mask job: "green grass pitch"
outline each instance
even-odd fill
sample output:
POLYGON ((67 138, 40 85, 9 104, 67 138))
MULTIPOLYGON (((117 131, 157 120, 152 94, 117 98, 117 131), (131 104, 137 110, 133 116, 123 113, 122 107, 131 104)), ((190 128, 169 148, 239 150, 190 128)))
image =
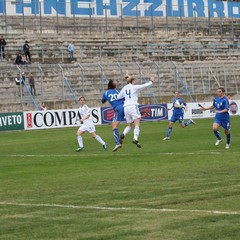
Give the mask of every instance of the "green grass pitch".
MULTIPOLYGON (((160 122, 142 123, 140 135, 141 150, 132 144, 133 130, 125 137, 123 148, 113 153, 114 142, 110 125, 102 126, 97 126, 97 132, 108 144, 108 150, 104 152, 100 144, 88 134, 83 135, 85 147, 83 152, 74 152, 78 145, 75 135, 77 128, 71 128, 48 130, 17 132, 0 132, 0 239, 7 240, 45 239, 114 240, 214 240, 240 240, 240 118, 232 117, 231 124, 232 144, 229 150, 225 149, 226 140, 222 129, 220 130, 224 140, 219 146, 215 146, 215 138, 212 132, 212 119, 196 120, 197 124, 182 129, 177 122, 173 129, 170 141, 162 141, 168 126, 168 121, 160 122)), ((126 124, 122 124, 120 128, 121 132, 126 124)))

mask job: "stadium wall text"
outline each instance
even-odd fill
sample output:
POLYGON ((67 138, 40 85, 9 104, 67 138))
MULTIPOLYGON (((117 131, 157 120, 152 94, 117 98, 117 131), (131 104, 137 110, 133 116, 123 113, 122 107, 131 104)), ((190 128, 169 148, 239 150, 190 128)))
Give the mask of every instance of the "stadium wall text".
POLYGON ((89 16, 89 15, 101 17, 107 16, 111 17, 128 16, 143 16, 184 17, 213 17, 222 18, 226 17, 231 18, 240 18, 240 2, 234 1, 203 0, 124 0, 48 0, 0 0, 0 14, 13 15, 33 15, 56 16, 56 12, 60 16, 89 16))
MULTIPOLYGON (((0 131, 19 130, 33 130, 54 128, 75 127, 80 127, 80 116, 77 109, 65 109, 63 110, 33 111, 26 112, 2 113, 0 115, 0 131)), ((167 109, 173 105, 169 103, 170 104, 141 105, 139 107, 141 114, 141 122, 154 121, 159 121, 166 120, 170 119, 172 114, 172 110, 168 111, 167 109)), ((95 125, 110 124, 113 118, 114 113, 111 107, 98 107, 94 108, 90 108, 92 117, 95 125)), ((188 103, 188 110, 185 112, 184 117, 186 119, 195 118, 193 119, 208 118, 213 118, 215 115, 215 110, 205 111, 201 111, 197 103, 188 103)), ((230 107, 229 112, 231 116, 240 115, 240 100, 235 100, 230 102, 230 107)), ((208 106, 212 105, 212 102, 201 102, 200 104, 204 106, 208 106)))
MULTIPOLYGON (((22 113, 4 113, 0 114, 0 131, 15 130, 33 130, 55 128, 74 127, 78 127, 81 125, 80 120, 80 116, 77 109, 66 109, 62 110, 35 111, 24 112, 22 113)), ((139 108, 141 112, 142 116, 142 121, 153 121, 168 120, 167 104, 158 104, 156 105, 140 105, 139 108)), ((95 125, 108 124, 112 122, 113 117, 114 113, 111 107, 105 107, 101 108, 97 107, 95 108, 90 108, 92 117, 95 125)))
POLYGON ((0 116, 0 131, 18 130, 23 130, 24 128, 24 122, 23 113, 21 112, 14 112, 10 113, 1 113, 0 116))
MULTIPOLYGON (((78 112, 78 109, 70 109, 72 110, 66 109, 68 110, 58 110, 40 111, 24 112, 24 129, 27 130, 35 130, 40 129, 57 128, 68 127, 72 127, 76 126, 77 127, 81 125, 80 120, 80 116, 78 112)), ((101 124, 101 112, 100 108, 91 108, 91 114, 95 125, 97 125, 101 124)))

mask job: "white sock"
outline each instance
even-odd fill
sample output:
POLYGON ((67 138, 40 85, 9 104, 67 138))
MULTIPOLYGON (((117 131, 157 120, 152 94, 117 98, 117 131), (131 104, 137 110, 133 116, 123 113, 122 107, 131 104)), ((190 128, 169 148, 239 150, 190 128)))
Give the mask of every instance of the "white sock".
POLYGON ((138 137, 140 132, 140 128, 137 126, 135 126, 134 131, 134 140, 137 140, 138 142, 138 137))
POLYGON ((105 143, 101 138, 101 137, 97 135, 95 139, 100 143, 102 144, 100 145, 104 145, 105 143))
POLYGON ((125 136, 130 132, 131 128, 132 127, 129 126, 125 127, 125 128, 123 132, 124 136, 125 136))
POLYGON ((77 136, 78 143, 80 148, 83 148, 83 141, 81 136, 77 136))

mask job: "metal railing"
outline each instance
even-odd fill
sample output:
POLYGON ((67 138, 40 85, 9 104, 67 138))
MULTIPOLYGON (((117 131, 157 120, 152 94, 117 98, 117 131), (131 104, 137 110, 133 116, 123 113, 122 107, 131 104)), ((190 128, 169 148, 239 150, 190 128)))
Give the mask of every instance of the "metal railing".
POLYGON ((63 67, 59 64, 58 65, 61 70, 62 78, 63 85, 62 86, 62 95, 64 99, 66 95, 65 94, 66 90, 64 88, 64 83, 65 83, 70 92, 72 96, 69 97, 72 98, 77 102, 75 103, 79 104, 77 105, 80 106, 80 103, 76 95, 75 94, 74 90, 72 89, 71 84, 68 80, 69 79, 65 76, 63 67))
MULTIPOLYGON (((140 63, 136 62, 137 67, 139 72, 140 79, 143 80, 143 83, 148 81, 149 80, 145 75, 142 70, 140 63)), ((157 98, 151 88, 152 87, 147 87, 147 88, 149 92, 150 93, 146 96, 149 96, 153 98, 154 100, 155 104, 159 104, 159 102, 157 98)))
MULTIPOLYGON (((134 45, 124 45, 124 44, 113 46, 110 49, 107 45, 95 46, 93 42, 92 45, 78 45, 80 42, 76 42, 74 54, 75 58, 78 63, 82 63, 89 60, 90 57, 101 63, 110 60, 115 62, 119 62, 123 61, 127 58, 137 61, 143 61, 147 60, 154 61, 167 61, 172 60, 177 61, 196 60, 198 61, 212 59, 233 59, 240 58, 240 44, 234 43, 227 41, 227 43, 205 44, 139 44, 138 46, 134 45)), ((53 64, 62 63, 71 63, 69 53, 67 49, 67 45, 56 44, 55 46, 31 46, 31 53, 33 62, 53 64)), ((24 54, 21 46, 12 45, 10 42, 5 48, 5 58, 9 62, 14 63, 18 53, 24 54)))
MULTIPOLYGON (((177 66, 174 62, 171 62, 174 68, 175 76, 176 90, 177 90, 182 87, 183 91, 183 93, 187 94, 191 100, 191 102, 195 102, 194 98, 193 98, 191 93, 190 92, 188 88, 188 85, 185 78, 180 74, 177 66)), ((194 92, 194 87, 193 90, 194 92)))
POLYGON ((28 96, 27 102, 29 102, 33 104, 35 108, 35 110, 38 110, 38 106, 27 84, 22 75, 23 73, 20 67, 18 66, 17 65, 18 72, 19 70, 20 80, 20 97, 22 102, 24 102, 23 97, 23 86, 24 86, 27 92, 28 96))
POLYGON ((19 72, 25 72, 26 78, 26 89, 28 86, 28 77, 31 73, 35 80, 35 84, 37 95, 34 96, 35 106, 42 102, 46 102, 67 101, 72 100, 76 102, 77 97, 84 95, 87 98, 95 101, 95 106, 99 105, 103 90, 107 88, 107 80, 111 78, 117 83, 118 88, 122 88, 122 86, 126 84, 124 80, 124 75, 127 69, 140 83, 144 83, 150 75, 155 75, 156 82, 151 86, 149 91, 145 91, 140 94, 140 97, 146 97, 153 98, 153 102, 160 102, 158 98, 171 95, 173 91, 178 90, 184 95, 188 95, 193 102, 196 95, 215 94, 216 90, 219 85, 224 86, 227 92, 233 95, 240 93, 240 78, 238 72, 240 61, 233 62, 224 62, 224 68, 222 63, 206 64, 191 64, 164 62, 149 62, 143 63, 137 62, 115 63, 102 63, 100 68, 98 64, 72 64, 50 65, 32 64, 28 66, 21 66, 21 68, 14 65, 0 65, 0 95, 1 103, 21 102, 24 103, 29 102, 29 98, 30 94, 22 96, 16 95, 14 79, 19 72), (102 78, 104 71, 104 80, 102 78))

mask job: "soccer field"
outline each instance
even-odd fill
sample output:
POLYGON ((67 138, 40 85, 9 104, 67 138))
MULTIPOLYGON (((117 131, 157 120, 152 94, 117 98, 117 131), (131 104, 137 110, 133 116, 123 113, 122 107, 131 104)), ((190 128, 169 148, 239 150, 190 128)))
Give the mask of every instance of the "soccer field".
MULTIPOLYGON (((221 239, 240 240, 240 122, 238 116, 231 119, 232 144, 230 149, 225 149, 226 139, 221 128, 221 134, 224 140, 219 146, 215 146, 216 140, 212 132, 212 119, 206 119, 196 120, 197 124, 183 129, 177 124, 174 126, 170 141, 162 141, 167 129, 168 122, 162 122, 142 123, 140 135, 141 150, 132 144, 133 128, 124 140, 124 147, 113 154, 114 142, 110 125, 104 126, 97 126, 97 132, 108 144, 108 151, 103 151, 101 145, 88 134, 83 135, 85 147, 84 152, 74 152, 78 145, 75 135, 77 128, 16 132, 0 132, 0 239, 9 240, 44 239, 125 240, 204 240, 221 239)), ((126 125, 122 124, 120 128, 120 133, 126 125)))

